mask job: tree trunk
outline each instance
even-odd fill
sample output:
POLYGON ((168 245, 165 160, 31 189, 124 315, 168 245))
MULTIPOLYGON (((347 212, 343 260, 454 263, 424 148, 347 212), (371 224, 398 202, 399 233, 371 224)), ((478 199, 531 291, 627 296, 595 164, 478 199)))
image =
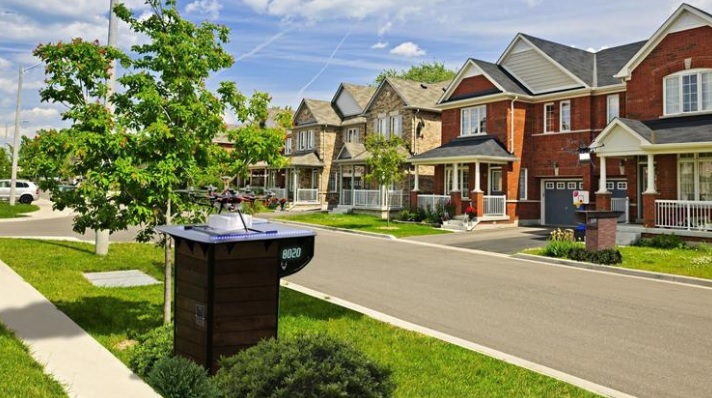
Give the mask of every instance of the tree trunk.
MULTIPOLYGON (((172 288, 173 284, 172 277, 172 270, 173 238, 166 234, 166 241, 164 247, 164 324, 170 323, 172 313, 171 309, 172 299, 172 288)), ((171 202, 168 198, 166 214, 166 225, 171 225, 171 202)))

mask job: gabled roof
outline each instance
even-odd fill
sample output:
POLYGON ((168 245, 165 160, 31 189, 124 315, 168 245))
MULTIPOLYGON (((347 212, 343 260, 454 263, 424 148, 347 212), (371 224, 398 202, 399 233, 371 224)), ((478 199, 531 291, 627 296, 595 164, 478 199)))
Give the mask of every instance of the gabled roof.
POLYGON ((470 77, 480 75, 485 77, 497 88, 497 92, 501 93, 509 93, 527 95, 531 94, 527 89, 522 86, 503 69, 498 65, 477 59, 469 58, 459 70, 455 77, 441 96, 438 103, 443 103, 465 98, 471 98, 484 95, 492 94, 496 94, 496 92, 488 93, 475 93, 463 96, 452 97, 452 95, 463 80, 470 77))
POLYGON ((367 86, 351 84, 347 83, 341 83, 340 88, 349 93, 356 101, 361 108, 361 109, 365 109, 376 90, 376 88, 371 86, 367 86))
POLYGON ((368 152, 363 144, 353 143, 346 143, 342 148, 339 153, 337 157, 334 161, 334 163, 362 163, 366 161, 369 155, 368 152))
POLYGON ((594 54, 588 51, 561 44, 524 34, 519 35, 525 38, 558 64, 563 68, 588 86, 594 86, 593 68, 595 60, 594 54))
POLYGON ((477 159, 493 162, 505 162, 516 161, 518 158, 508 152, 502 144, 494 137, 490 135, 476 135, 478 136, 461 137, 439 147, 411 157, 406 160, 410 163, 417 164, 439 163, 458 160, 469 161, 477 159))
POLYGON ((435 83, 421 83, 398 78, 388 77, 381 82, 364 110, 364 114, 368 112, 376 99, 383 90, 386 85, 390 85, 403 101, 406 108, 415 108, 437 112, 441 112, 435 106, 444 90, 452 81, 446 81, 435 83))
POLYGON ((315 151, 312 151, 307 153, 302 153, 296 154, 292 156, 287 156, 290 162, 290 166, 303 167, 323 167, 324 165, 323 161, 321 161, 315 151))
POLYGON ((620 79, 615 77, 616 73, 635 55, 646 42, 644 41, 637 42, 601 50, 595 54, 596 58, 597 82, 596 86, 601 87, 612 85, 620 83, 620 79))
POLYGON ((341 120, 332 107, 330 102, 326 101, 304 98, 294 114, 295 127, 300 126, 296 124, 297 118, 305 107, 310 111, 314 118, 313 124, 322 125, 340 126, 341 120))
POLYGON ((667 149, 675 153, 682 147, 686 147, 690 150, 698 151, 712 151, 712 115, 700 115, 644 121, 622 118, 616 118, 598 135, 590 147, 595 148, 595 152, 603 155, 614 156, 624 154, 651 152, 662 152, 667 149))
POLYGON ((657 46, 668 34, 678 31, 688 29, 699 26, 712 26, 712 15, 688 4, 683 3, 650 38, 628 61, 615 75, 616 78, 622 78, 626 79, 630 78, 632 72, 657 46))

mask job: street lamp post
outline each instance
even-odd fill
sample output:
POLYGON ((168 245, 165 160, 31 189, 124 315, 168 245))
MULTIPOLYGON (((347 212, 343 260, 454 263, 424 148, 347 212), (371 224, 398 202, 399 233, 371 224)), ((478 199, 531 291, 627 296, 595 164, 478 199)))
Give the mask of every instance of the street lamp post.
POLYGON ((9 205, 14 207, 15 203, 18 155, 20 138, 20 119, 21 99, 21 95, 24 73, 43 64, 39 63, 26 68, 19 67, 18 84, 18 89, 16 102, 15 125, 15 133, 13 139, 13 151, 11 175, 11 180, 9 205))

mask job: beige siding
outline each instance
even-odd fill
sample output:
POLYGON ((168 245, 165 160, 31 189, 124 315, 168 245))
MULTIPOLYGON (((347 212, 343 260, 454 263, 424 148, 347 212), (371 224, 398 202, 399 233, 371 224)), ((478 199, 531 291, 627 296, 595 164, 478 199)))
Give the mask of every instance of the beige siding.
POLYGON ((521 81, 536 94, 540 93, 581 86, 576 81, 551 62, 542 55, 534 50, 527 50, 511 54, 505 61, 502 66, 513 75, 521 81))

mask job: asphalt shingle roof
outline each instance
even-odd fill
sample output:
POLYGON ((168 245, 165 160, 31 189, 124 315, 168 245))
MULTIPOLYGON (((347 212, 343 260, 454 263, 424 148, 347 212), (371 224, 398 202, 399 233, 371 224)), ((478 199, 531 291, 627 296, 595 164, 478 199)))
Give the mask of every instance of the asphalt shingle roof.
POLYGON ((432 159, 472 157, 495 157, 514 161, 517 157, 509 153, 495 137, 487 135, 481 136, 461 137, 439 147, 411 157, 407 160, 412 161, 432 159))
POLYGON ((376 89, 375 87, 358 85, 346 83, 342 83, 343 89, 351 94, 351 95, 360 107, 362 111, 368 104, 376 89))
POLYGON ((623 118, 618 120, 633 130, 652 144, 671 144, 694 143, 707 143, 712 142, 712 115, 700 115, 645 121, 641 121, 623 118))
POLYGON ((646 41, 639 42, 623 45, 602 50, 596 53, 598 86, 601 87, 620 83, 620 81, 614 77, 627 62, 645 45, 646 41))
POLYGON ((572 47, 531 36, 522 33, 521 35, 563 67, 576 76, 585 83, 590 86, 594 86, 593 71, 593 67, 595 58, 593 53, 572 47))
POLYGON ((423 83, 397 78, 388 77, 387 81, 399 94, 405 103, 407 107, 434 110, 438 110, 434 107, 443 93, 443 89, 449 85, 452 81, 446 81, 435 83, 423 83))
POLYGON ((368 158, 369 154, 364 145, 357 143, 346 143, 342 148, 335 162, 336 163, 365 162, 368 158))
POLYGON ((324 163, 319 159, 315 152, 312 152, 297 154, 288 157, 292 166, 311 167, 323 167, 324 163))
POLYGON ((340 126, 341 120, 331 105, 331 102, 327 101, 318 100, 312 99, 304 99, 305 104, 311 112, 315 119, 317 124, 326 124, 336 126, 340 126))

